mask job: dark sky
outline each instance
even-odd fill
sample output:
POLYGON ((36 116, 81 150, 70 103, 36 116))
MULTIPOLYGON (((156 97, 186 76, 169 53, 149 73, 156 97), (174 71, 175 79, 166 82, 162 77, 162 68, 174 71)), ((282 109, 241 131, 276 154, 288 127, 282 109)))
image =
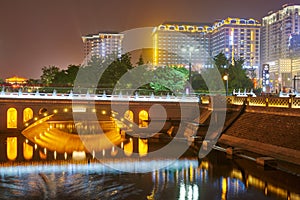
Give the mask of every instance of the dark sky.
POLYGON ((55 65, 62 68, 66 68, 70 64, 81 64, 83 57, 83 47, 81 36, 85 34, 96 33, 100 31, 124 31, 135 28, 143 27, 156 26, 165 21, 211 22, 217 19, 222 19, 229 16, 233 17, 254 18, 259 20, 270 11, 280 9, 283 4, 290 3, 296 3, 300 4, 300 0, 229 0, 225 1, 221 0, 210 0, 206 1, 202 0, 0 0, 0 78, 6 78, 14 75, 23 76, 27 78, 39 78, 41 74, 41 68, 44 66, 55 65))

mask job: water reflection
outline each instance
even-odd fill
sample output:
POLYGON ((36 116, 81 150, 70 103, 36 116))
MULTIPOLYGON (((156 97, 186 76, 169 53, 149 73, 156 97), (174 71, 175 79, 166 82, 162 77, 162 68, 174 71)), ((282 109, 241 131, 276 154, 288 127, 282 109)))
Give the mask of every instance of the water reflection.
MULTIPOLYGON (((180 199, 178 200, 215 199, 223 200, 230 199, 300 199, 300 194, 299 177, 286 174, 286 173, 274 170, 265 170, 256 166, 255 163, 248 163, 244 160, 229 160, 222 152, 213 152, 200 162, 196 159, 168 160, 150 160, 143 163, 139 163, 141 167, 148 165, 154 165, 161 162, 173 163, 166 168, 147 173, 126 173, 115 170, 100 163, 57 165, 42 165, 11 167, 0 167, 0 173, 1 177, 0 182, 0 195, 1 199, 17 199, 21 198, 30 199, 140 199, 180 199), (278 181, 281 177, 285 177, 286 181, 278 181)), ((136 167, 132 161, 124 160, 114 164, 125 168, 136 167)))

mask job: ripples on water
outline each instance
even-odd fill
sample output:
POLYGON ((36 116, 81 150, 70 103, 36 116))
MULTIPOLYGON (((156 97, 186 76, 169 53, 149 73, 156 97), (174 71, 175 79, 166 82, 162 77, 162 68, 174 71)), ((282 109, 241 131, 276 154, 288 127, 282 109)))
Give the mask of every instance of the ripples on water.
MULTIPOLYGON (((136 200, 145 199, 177 199, 181 200, 204 199, 204 200, 217 199, 223 200, 228 199, 287 199, 287 192, 283 189, 277 188, 273 185, 266 191, 266 182, 249 175, 247 181, 243 180, 242 173, 238 170, 229 166, 230 170, 223 164, 218 165, 205 161, 200 163, 196 160, 182 160, 176 161, 167 168, 147 173, 126 173, 117 171, 98 163, 92 163, 89 165, 80 164, 60 165, 11 167, 9 168, 0 168, 0 199, 62 199, 71 200, 82 199, 86 200, 93 199, 115 200, 124 199, 136 200), (272 187, 281 192, 277 194, 272 194, 272 187)), ((296 199, 300 198, 299 194, 290 194, 291 199, 296 199)), ((152 161, 148 163, 155 164, 155 162, 171 162, 164 160, 159 161, 152 161)), ((128 163, 115 163, 128 167, 128 163)))

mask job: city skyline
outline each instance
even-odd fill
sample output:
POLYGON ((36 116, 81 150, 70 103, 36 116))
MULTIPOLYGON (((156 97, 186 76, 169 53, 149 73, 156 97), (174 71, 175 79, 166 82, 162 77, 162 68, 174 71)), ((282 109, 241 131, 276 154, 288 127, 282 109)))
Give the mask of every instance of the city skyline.
POLYGON ((73 1, 66 0, 62 2, 60 1, 43 2, 32 0, 24 2, 16 0, 1 2, 0 15, 1 24, 0 39, 0 78, 4 79, 8 77, 16 75, 28 78, 39 78, 43 66, 55 65, 61 68, 65 68, 70 64, 81 64, 84 56, 81 36, 88 34, 93 34, 102 31, 115 31, 120 32, 135 28, 156 26, 166 21, 213 22, 217 19, 229 17, 253 18, 259 21, 271 11, 275 11, 281 9, 282 5, 289 3, 296 4, 297 0, 289 1, 283 0, 275 2, 271 0, 265 1, 262 5, 261 1, 255 0, 250 2, 246 1, 238 1, 234 0, 225 2, 220 2, 215 0, 207 2, 205 1, 162 1, 142 2, 133 0, 129 1, 110 1, 110 3, 98 0, 81 1, 77 0, 73 1))

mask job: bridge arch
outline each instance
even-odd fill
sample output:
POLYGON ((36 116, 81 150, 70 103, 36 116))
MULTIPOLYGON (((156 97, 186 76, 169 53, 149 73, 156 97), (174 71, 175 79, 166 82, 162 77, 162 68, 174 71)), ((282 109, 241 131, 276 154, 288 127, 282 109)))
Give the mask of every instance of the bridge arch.
POLYGON ((12 107, 11 107, 7 109, 7 128, 17 128, 18 118, 18 113, 16 108, 12 107))
POLYGON ((149 122, 148 124, 149 116, 148 111, 144 110, 141 110, 138 115, 139 117, 139 127, 148 127, 148 126, 149 122))
POLYGON ((30 108, 28 107, 24 109, 23 112, 23 121, 24 123, 32 119, 33 117, 33 110, 30 108))
POLYGON ((134 122, 134 115, 133 111, 129 110, 127 110, 124 114, 124 118, 131 122, 134 122))

